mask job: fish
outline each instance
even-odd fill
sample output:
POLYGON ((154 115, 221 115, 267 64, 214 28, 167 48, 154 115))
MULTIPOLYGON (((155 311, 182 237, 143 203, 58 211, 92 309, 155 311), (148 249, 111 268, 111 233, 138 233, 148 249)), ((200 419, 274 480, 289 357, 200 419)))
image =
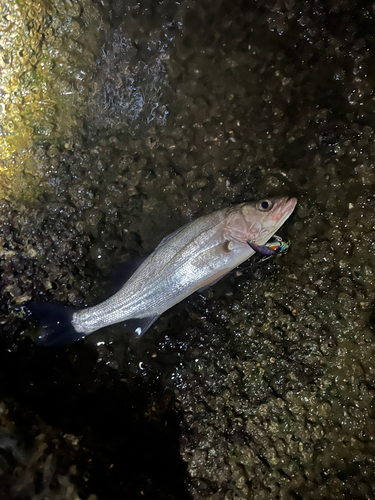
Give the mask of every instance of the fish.
POLYGON ((81 339, 100 329, 110 325, 131 320, 135 325, 134 331, 138 335, 143 335, 159 317, 163 313, 195 292, 201 291, 215 283, 225 275, 251 257, 256 251, 249 243, 263 247, 291 215, 297 203, 297 198, 280 197, 233 205, 204 216, 190 222, 164 238, 151 254, 144 260, 119 290, 106 300, 96 305, 78 310, 70 307, 35 301, 29 301, 24 305, 41 326, 41 332, 37 343, 44 346, 64 346, 81 339))
POLYGON ((258 245, 250 241, 247 242, 250 247, 257 252, 263 255, 268 256, 272 256, 277 254, 282 253, 287 251, 289 247, 289 242, 283 240, 278 235, 273 235, 272 239, 264 245, 258 245))

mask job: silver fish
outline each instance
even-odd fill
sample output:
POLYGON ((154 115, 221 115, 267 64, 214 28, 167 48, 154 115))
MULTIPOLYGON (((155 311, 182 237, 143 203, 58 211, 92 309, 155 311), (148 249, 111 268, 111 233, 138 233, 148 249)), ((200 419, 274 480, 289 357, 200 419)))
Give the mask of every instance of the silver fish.
POLYGON ((231 206, 199 218, 189 223, 163 239, 157 247, 145 260, 118 292, 100 304, 73 312, 65 308, 64 314, 58 313, 57 308, 61 311, 61 306, 56 306, 48 313, 51 304, 30 302, 25 305, 38 316, 44 330, 39 343, 46 345, 63 345, 83 337, 106 326, 136 318, 139 324, 135 330, 137 334, 143 334, 161 314, 193 293, 213 284, 256 252, 248 243, 260 246, 265 244, 283 224, 293 211, 297 202, 297 198, 282 197, 231 206))

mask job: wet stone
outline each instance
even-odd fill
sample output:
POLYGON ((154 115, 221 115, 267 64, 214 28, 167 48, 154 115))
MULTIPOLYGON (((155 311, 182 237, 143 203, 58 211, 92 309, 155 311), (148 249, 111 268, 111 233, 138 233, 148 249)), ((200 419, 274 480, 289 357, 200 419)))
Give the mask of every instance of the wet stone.
POLYGON ((23 195, 15 197, 8 186, 0 208, 0 386, 4 399, 0 406, 0 496, 30 498, 126 498, 218 500, 297 498, 373 498, 375 485, 374 436, 375 339, 374 334, 374 156, 375 146, 372 66, 374 7, 365 2, 289 2, 168 2, 129 4, 121 2, 68 2, 62 6, 37 6, 26 2, 28 10, 6 7, 0 22, 2 34, 11 20, 24 46, 24 51, 7 39, 0 57, 8 88, 0 89, 0 111, 9 118, 2 126, 7 147, 1 161, 19 157, 22 175, 1 165, 0 185, 22 187, 23 195), (141 339, 133 338, 122 324, 104 329, 67 348, 47 350, 36 346, 37 331, 21 306, 29 298, 80 307, 100 300, 111 288, 109 272, 116 264, 148 255, 165 236, 192 219, 229 204, 276 195, 298 196, 298 208, 279 233, 291 243, 287 253, 265 261, 246 264, 208 290, 168 311, 141 339), (19 115, 16 92, 11 106, 6 98, 16 86, 22 68, 25 103, 19 115))

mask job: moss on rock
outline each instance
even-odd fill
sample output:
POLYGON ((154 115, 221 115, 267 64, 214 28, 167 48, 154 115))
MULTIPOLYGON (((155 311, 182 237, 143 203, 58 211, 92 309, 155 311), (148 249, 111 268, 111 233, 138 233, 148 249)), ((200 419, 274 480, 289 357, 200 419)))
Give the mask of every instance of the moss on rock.
POLYGON ((60 2, 22 0, 1 3, 0 22, 0 110, 2 118, 0 128, 0 163, 2 196, 13 200, 19 197, 34 199, 39 191, 38 184, 43 183, 46 175, 45 167, 33 158, 36 146, 42 144, 72 147, 79 130, 90 90, 90 82, 95 70, 95 58, 99 51, 106 20, 94 3, 85 0, 60 2))

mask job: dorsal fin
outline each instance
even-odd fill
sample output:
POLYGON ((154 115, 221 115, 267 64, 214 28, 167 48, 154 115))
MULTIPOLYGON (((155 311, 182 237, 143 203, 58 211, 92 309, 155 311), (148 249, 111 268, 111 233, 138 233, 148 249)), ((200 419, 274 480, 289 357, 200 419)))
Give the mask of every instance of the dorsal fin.
POLYGON ((172 233, 163 238, 159 244, 155 249, 154 252, 161 248, 163 246, 170 240, 175 236, 176 236, 190 224, 190 222, 189 222, 172 233))

